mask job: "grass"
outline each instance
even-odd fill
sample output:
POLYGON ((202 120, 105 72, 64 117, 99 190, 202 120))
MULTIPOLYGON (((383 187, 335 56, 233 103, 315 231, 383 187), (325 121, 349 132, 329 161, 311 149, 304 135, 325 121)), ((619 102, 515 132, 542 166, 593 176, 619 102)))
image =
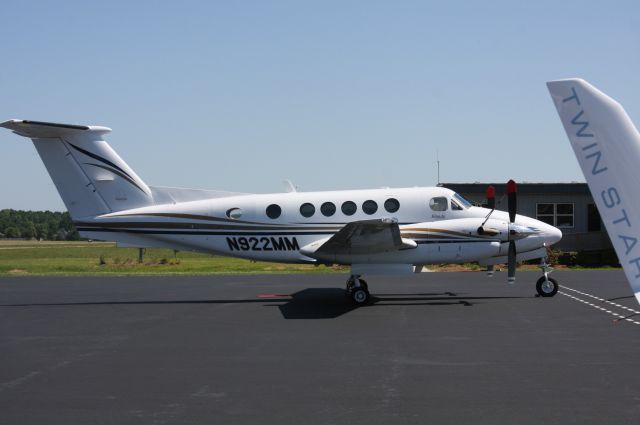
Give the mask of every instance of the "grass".
MULTIPOLYGON (((0 276, 67 275, 128 275, 237 274, 299 273, 348 272, 348 267, 332 267, 301 264, 286 264, 263 262, 255 262, 231 257, 215 256, 190 252, 177 252, 166 249, 147 249, 143 263, 138 263, 138 248, 117 248, 113 242, 90 242, 78 241, 68 242, 44 241, 0 240, 0 276)), ((485 268, 473 263, 445 265, 428 265, 430 271, 481 271, 485 268)), ((557 266, 555 270, 589 270, 594 268, 575 266, 557 266)), ((521 265, 518 271, 539 271, 538 267, 534 265, 521 265)), ((611 267, 602 267, 598 269, 616 269, 611 267)), ((505 270, 504 265, 496 268, 505 270)))
POLYGON ((138 263, 138 248, 117 248, 113 242, 85 242, 81 241, 67 242, 2 240, 0 244, 0 276, 39 275, 132 275, 157 274, 162 275, 177 274, 280 273, 308 273, 344 271, 344 268, 297 264, 293 265, 263 262, 254 262, 241 259, 188 252, 176 252, 165 249, 147 249, 143 263, 138 263))

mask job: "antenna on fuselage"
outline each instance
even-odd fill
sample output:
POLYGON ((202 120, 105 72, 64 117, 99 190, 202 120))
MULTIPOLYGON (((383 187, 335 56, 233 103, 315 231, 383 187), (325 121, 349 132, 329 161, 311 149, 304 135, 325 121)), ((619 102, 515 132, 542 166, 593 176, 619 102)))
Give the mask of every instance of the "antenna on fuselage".
POLYGON ((437 185, 440 186, 440 166, 439 155, 439 151, 437 148, 436 152, 437 162, 437 185))
POLYGON ((285 179, 283 182, 285 189, 287 193, 293 193, 297 192, 298 188, 296 185, 294 185, 292 181, 288 179, 285 179))

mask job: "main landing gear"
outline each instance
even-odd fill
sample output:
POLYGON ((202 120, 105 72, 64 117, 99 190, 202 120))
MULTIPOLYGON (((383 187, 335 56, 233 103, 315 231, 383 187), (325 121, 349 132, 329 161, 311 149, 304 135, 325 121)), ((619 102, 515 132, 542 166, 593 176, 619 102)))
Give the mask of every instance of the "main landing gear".
POLYGON ((365 305, 369 302, 370 298, 370 294, 368 288, 367 282, 365 280, 361 279, 359 275, 353 275, 347 280, 346 287, 346 294, 357 306, 365 305))
POLYGON ((554 270, 548 265, 543 257, 539 266, 543 273, 543 276, 537 281, 536 286, 537 293, 542 297, 552 297, 558 292, 559 286, 556 280, 547 275, 554 270))

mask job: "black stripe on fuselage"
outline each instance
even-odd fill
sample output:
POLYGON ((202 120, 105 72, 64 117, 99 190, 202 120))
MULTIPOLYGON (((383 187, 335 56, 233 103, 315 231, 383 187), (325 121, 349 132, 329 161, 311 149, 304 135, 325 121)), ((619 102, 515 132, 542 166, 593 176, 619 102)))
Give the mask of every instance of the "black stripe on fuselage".
POLYGON ((280 225, 276 226, 270 225, 258 225, 254 226, 222 224, 199 223, 181 222, 87 222, 77 221, 73 223, 77 227, 114 228, 123 230, 130 229, 182 229, 197 230, 210 230, 253 231, 309 231, 329 233, 334 233, 341 229, 336 227, 302 226, 292 226, 280 225))
MULTIPOLYGON (((153 235, 192 235, 215 236, 247 236, 256 235, 263 236, 267 235, 280 236, 306 236, 310 235, 319 236, 331 236, 335 234, 334 232, 326 232, 316 231, 312 232, 298 231, 255 231, 188 231, 166 230, 152 230, 130 229, 98 228, 92 227, 78 227, 77 230, 83 232, 129 233, 153 235)), ((469 243, 494 242, 498 240, 415 240, 416 244, 457 243, 469 243)))
POLYGON ((332 232, 294 232, 252 231, 237 232, 239 231, 225 232, 197 231, 148 230, 128 229, 88 228, 80 227, 76 229, 82 232, 100 232, 123 233, 170 235, 184 235, 227 236, 267 235, 286 236, 324 235, 329 236, 335 234, 332 232))

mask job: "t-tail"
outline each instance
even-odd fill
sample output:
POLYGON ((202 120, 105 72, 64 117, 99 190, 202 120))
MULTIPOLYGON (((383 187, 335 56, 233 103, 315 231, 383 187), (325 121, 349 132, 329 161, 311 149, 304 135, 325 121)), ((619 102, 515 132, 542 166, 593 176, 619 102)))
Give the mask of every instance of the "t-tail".
POLYGON ((0 124, 19 135, 31 138, 63 201, 73 219, 93 217, 103 214, 154 204, 151 190, 103 139, 104 134, 109 133, 111 129, 104 127, 61 124, 22 120, 10 120, 0 124))
POLYGON ((640 219, 640 174, 638 170, 640 163, 640 134, 621 105, 582 79, 568 79, 548 82, 547 86, 606 228, 636 298, 640 303, 640 219))

